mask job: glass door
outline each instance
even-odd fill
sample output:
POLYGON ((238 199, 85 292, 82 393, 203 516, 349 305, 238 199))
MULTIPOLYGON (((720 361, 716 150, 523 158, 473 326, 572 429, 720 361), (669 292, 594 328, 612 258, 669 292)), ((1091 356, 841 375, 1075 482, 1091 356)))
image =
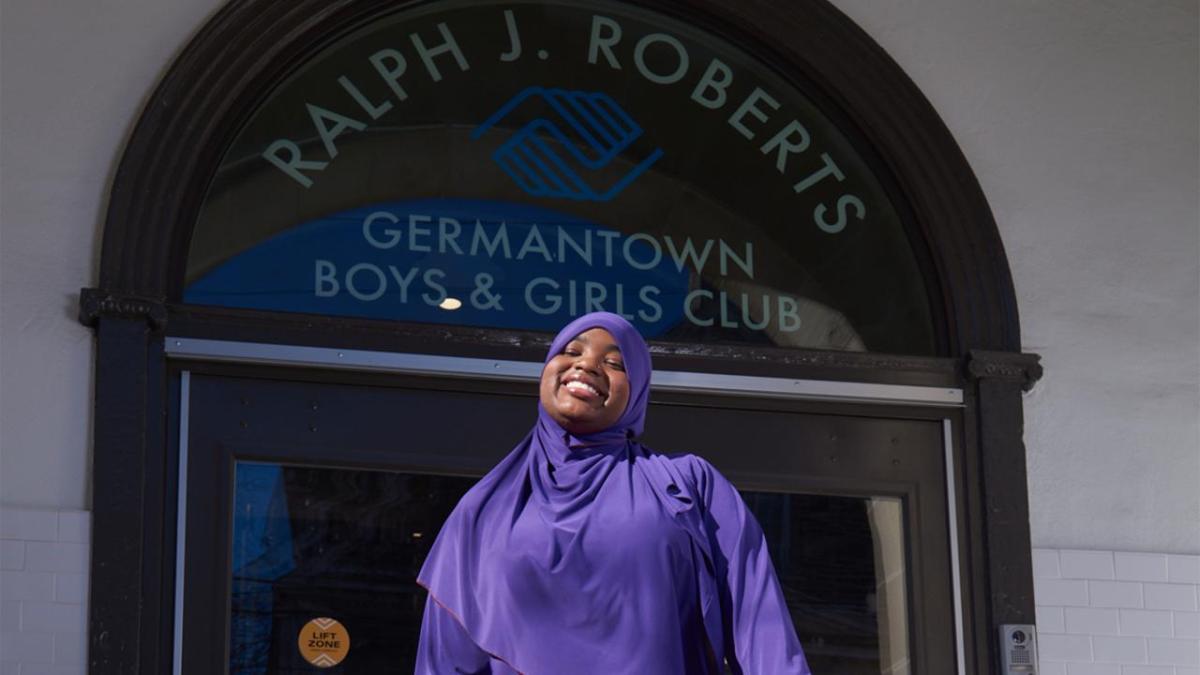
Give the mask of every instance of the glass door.
POLYGON ((823 404, 659 394, 645 442, 652 447, 681 447, 706 457, 736 485, 761 524, 795 624, 814 673, 897 675, 909 673, 955 673, 961 640, 957 630, 950 514, 947 484, 946 420, 914 410, 842 404, 823 404))
MULTIPOLYGON (((535 415, 531 385, 364 377, 358 382, 295 381, 193 374, 187 380, 187 523, 181 665, 183 673, 411 673, 425 596, 414 580, 435 535, 460 496, 525 434, 535 415)), ((687 450, 708 458, 737 485, 762 526, 794 621, 814 672, 854 675, 954 671, 955 639, 947 521, 942 425, 939 420, 850 415, 811 405, 660 394, 652 404, 647 445, 666 452, 687 450)))
POLYGON ((442 522, 475 479, 456 476, 242 462, 235 465, 235 490, 230 581, 230 674, 314 673, 313 659, 324 653, 341 658, 341 673, 411 672, 426 594, 414 581, 442 522), (343 633, 330 639, 350 642, 313 654, 315 637, 304 627, 316 618, 335 618, 343 633))

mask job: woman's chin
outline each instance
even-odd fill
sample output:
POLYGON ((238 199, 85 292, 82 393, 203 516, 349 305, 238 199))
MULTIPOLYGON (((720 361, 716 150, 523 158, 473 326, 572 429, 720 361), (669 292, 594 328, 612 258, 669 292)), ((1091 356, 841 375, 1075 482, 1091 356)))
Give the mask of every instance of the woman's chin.
POLYGON ((616 421, 605 406, 598 400, 578 397, 565 390, 561 390, 553 400, 553 410, 550 410, 551 416, 561 427, 572 434, 579 435, 602 431, 612 425, 616 421))
POLYGON ((580 414, 580 411, 564 411, 560 410, 558 415, 554 416, 561 427, 572 434, 578 435, 592 433, 603 430, 602 424, 595 418, 594 414, 585 414, 593 411, 584 411, 584 414, 580 414))
POLYGON ((572 417, 565 416, 559 420, 559 424, 567 431, 577 435, 591 433, 599 430, 594 422, 586 418, 572 417))
POLYGON ((566 391, 560 393, 555 402, 558 410, 565 416, 573 418, 585 418, 591 415, 595 415, 603 408, 597 400, 578 397, 566 391))

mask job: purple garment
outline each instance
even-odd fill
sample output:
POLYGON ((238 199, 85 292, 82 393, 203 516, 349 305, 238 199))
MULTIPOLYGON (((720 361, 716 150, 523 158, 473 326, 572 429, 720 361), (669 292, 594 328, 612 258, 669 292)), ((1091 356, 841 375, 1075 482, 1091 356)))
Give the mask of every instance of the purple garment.
POLYGON ((644 426, 651 368, 648 349, 635 328, 617 314, 593 313, 571 322, 553 340, 546 361, 559 354, 570 340, 590 328, 603 328, 613 335, 621 350, 630 387, 628 407, 613 428, 575 437, 559 427, 540 405, 537 425, 517 447, 465 494, 444 525, 417 579, 429 592, 418 655, 416 674, 479 673, 541 675, 718 675, 725 658, 734 672, 758 675, 810 675, 759 527, 734 487, 706 461, 693 455, 664 456, 636 442, 644 426))

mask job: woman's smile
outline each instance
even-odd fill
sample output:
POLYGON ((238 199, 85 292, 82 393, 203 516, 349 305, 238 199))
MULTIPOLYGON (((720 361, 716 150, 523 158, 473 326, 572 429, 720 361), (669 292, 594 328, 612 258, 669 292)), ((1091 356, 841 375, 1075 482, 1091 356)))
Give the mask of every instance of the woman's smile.
POLYGON ((607 398, 607 392, 603 389, 603 385, 594 379, 589 377, 580 371, 571 371, 562 377, 560 386, 572 395, 578 398, 589 401, 596 400, 602 402, 607 398))

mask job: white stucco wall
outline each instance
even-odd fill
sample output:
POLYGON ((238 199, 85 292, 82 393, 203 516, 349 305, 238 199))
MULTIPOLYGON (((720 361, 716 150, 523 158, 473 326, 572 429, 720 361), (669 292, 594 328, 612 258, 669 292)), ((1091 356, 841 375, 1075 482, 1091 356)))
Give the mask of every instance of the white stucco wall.
POLYGON ((1200 553, 1200 227, 1198 151, 1198 4, 1193 0, 1144 3, 1098 3, 1091 0, 885 3, 868 0, 842 0, 837 3, 896 59, 932 102, 963 149, 992 205, 1012 268, 1021 314, 1024 350, 1042 355, 1047 374, 1025 401, 1032 535, 1035 546, 1200 553))
MULTIPOLYGON (((1200 553, 1200 315, 1197 101, 1198 10, 1194 0, 1133 3, 926 0, 920 3, 835 0, 884 46, 925 92, 960 143, 994 209, 1014 273, 1027 351, 1043 354, 1047 375, 1025 402, 1033 537, 1039 547, 1200 553)), ((6 0, 0 17, 0 502, 71 510, 88 508, 92 337, 75 319, 78 288, 94 284, 106 192, 129 129, 166 63, 218 4, 215 0, 106 2, 6 0)))
POLYGON ((167 64, 219 4, 216 0, 184 2, 129 1, 100 4, 79 1, 6 0, 0 10, 0 501, 6 504, 73 509, 90 509, 91 396, 94 343, 92 332, 77 322, 79 288, 96 284, 101 234, 108 190, 126 139, 145 101, 167 64))

